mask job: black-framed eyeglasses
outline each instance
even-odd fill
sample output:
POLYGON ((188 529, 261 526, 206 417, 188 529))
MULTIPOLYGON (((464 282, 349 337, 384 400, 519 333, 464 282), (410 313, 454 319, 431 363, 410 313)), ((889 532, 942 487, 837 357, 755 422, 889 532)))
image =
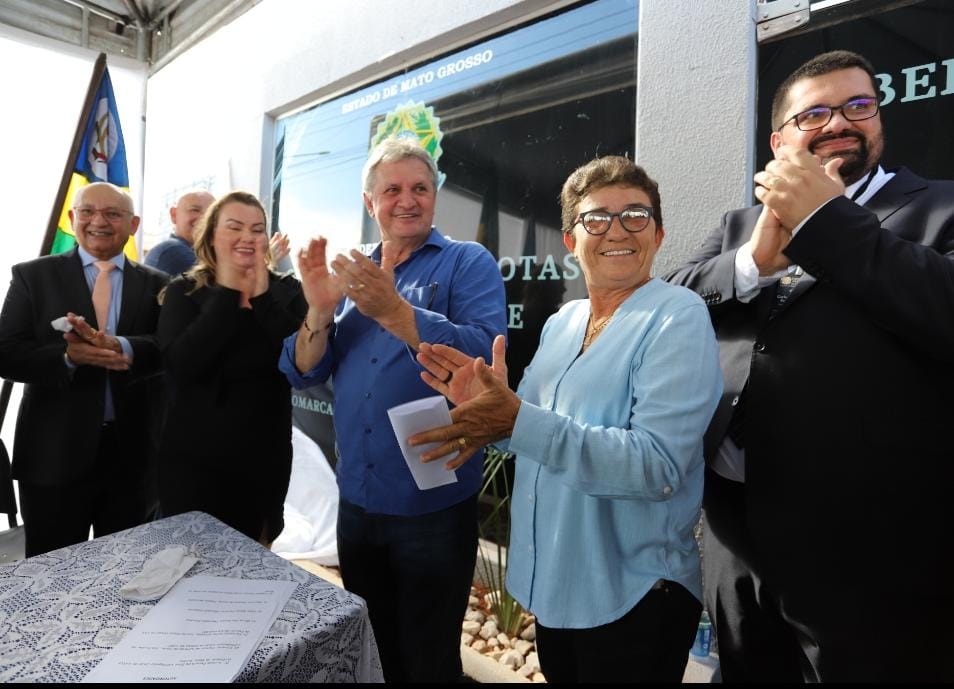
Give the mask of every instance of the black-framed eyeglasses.
POLYGON ((99 209, 91 207, 75 207, 73 212, 83 221, 91 221, 99 213, 110 223, 118 223, 126 215, 133 215, 132 211, 116 208, 109 208, 99 209))
POLYGON ((780 125, 777 131, 780 131, 787 124, 794 122, 797 128, 802 131, 809 131, 821 128, 829 123, 835 111, 840 111, 845 119, 851 121, 859 121, 873 118, 879 111, 878 99, 865 97, 853 99, 839 106, 820 106, 795 114, 780 125))
POLYGON ((618 218, 623 229, 631 233, 640 232, 648 226, 653 216, 652 208, 640 206, 632 206, 616 213, 600 210, 593 210, 580 213, 576 222, 582 225, 585 231, 592 235, 602 235, 609 231, 613 218, 618 218))

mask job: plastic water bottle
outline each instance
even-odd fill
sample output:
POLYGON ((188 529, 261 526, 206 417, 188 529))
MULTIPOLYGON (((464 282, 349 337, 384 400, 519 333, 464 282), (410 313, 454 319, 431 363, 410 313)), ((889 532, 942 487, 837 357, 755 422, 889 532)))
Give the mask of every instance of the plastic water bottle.
POLYGON ((695 640, 691 649, 691 654, 697 657, 704 658, 709 656, 710 650, 712 627, 707 611, 704 610, 701 615, 695 640))

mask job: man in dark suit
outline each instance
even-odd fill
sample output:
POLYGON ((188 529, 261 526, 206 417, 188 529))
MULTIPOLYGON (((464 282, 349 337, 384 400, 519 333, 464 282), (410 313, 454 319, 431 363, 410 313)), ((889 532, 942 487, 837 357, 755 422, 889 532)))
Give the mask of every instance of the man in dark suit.
POLYGON ((724 681, 953 680, 954 676, 954 570, 946 501, 954 481, 954 455, 948 435, 954 415, 954 182, 924 180, 905 168, 885 170, 878 164, 884 146, 874 73, 865 57, 837 50, 809 60, 781 85, 773 103, 772 161, 754 177, 760 206, 728 213, 694 258, 666 278, 694 289, 707 301, 720 344, 726 391, 705 438, 708 469, 705 497, 704 570, 707 605, 715 621, 724 681))
POLYGON ((144 523, 156 502, 149 469, 150 439, 155 430, 153 413, 160 358, 155 333, 159 308, 156 298, 167 277, 124 258, 123 248, 140 224, 129 195, 111 184, 97 183, 78 189, 69 214, 79 247, 63 254, 44 257, 14 266, 10 286, 0 316, 0 376, 26 383, 17 422, 13 456, 13 477, 19 481, 19 496, 26 533, 26 555, 32 556, 87 539, 91 525, 96 537, 144 523), (51 321, 67 315, 73 330, 65 334, 51 327, 51 321))

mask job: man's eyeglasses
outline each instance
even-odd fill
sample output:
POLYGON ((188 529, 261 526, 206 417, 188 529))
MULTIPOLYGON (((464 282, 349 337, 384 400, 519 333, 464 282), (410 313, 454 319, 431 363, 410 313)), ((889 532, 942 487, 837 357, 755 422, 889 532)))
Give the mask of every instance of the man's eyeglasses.
POLYGON ((819 106, 796 114, 781 124, 778 129, 779 132, 785 125, 794 121, 797 128, 802 131, 809 131, 821 128, 828 124, 835 111, 840 111, 845 119, 851 121, 859 121, 874 117, 880 111, 877 98, 858 98, 849 101, 839 106, 819 106))
POLYGON ((592 235, 601 235, 606 233, 610 228, 614 217, 619 219, 620 224, 626 232, 635 233, 640 232, 648 226, 652 217, 652 209, 640 206, 632 206, 617 213, 613 213, 601 210, 594 210, 581 213, 578 217, 577 222, 582 225, 585 231, 592 235))
POLYGON ((73 209, 77 217, 83 221, 92 221, 98 212, 110 223, 117 223, 121 221, 125 215, 133 215, 131 211, 115 208, 111 208, 99 209, 91 207, 77 207, 73 209))

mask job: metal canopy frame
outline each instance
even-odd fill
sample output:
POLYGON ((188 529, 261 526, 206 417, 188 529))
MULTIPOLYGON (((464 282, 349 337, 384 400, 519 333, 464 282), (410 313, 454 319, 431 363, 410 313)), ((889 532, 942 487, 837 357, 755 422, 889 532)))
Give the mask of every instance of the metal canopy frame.
POLYGON ((919 0, 817 0, 813 2, 809 0, 757 0, 756 11, 757 39, 759 44, 820 29, 863 16, 879 13, 922 2, 919 0))
POLYGON ((178 55, 238 17, 262 0, 3 0, 0 4, 0 23, 68 44, 138 60, 149 65, 150 74, 155 73, 178 55))

